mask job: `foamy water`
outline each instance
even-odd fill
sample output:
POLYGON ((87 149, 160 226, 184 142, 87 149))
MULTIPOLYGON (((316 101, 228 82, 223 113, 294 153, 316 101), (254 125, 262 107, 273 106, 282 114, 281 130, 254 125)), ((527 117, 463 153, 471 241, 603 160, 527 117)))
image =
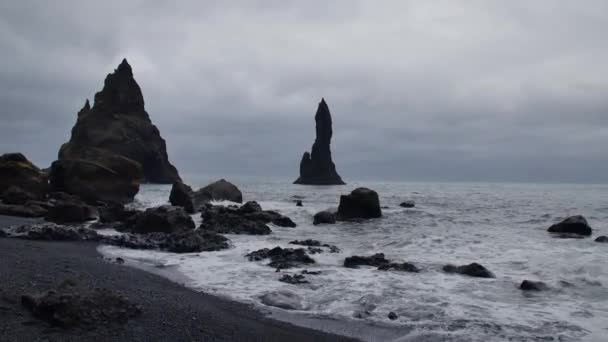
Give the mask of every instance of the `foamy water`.
MULTIPOLYGON (((297 228, 272 227, 273 233, 267 236, 225 235, 232 241, 232 248, 223 251, 179 255, 170 253, 103 247, 102 252, 110 256, 158 266, 171 266, 191 279, 187 286, 263 307, 258 297, 268 291, 283 290, 298 294, 307 308, 302 314, 339 319, 359 324, 380 323, 404 332, 396 340, 452 340, 475 341, 550 339, 569 341, 608 341, 608 245, 594 242, 595 236, 608 235, 608 185, 478 184, 474 183, 355 183, 342 187, 306 187, 277 182, 236 182, 244 193, 245 200, 256 200, 266 209, 276 210, 290 217, 298 224, 297 228), (311 255, 318 264, 306 267, 309 271, 322 271, 320 275, 306 276, 310 284, 291 285, 277 281, 283 273, 298 273, 304 269, 292 269, 277 273, 263 262, 248 262, 244 255, 259 248, 294 247, 289 241, 308 238, 339 246, 342 252, 311 255), (367 186, 379 192, 383 207, 383 218, 360 223, 312 226, 312 216, 318 211, 337 206, 340 194, 347 193, 359 186, 367 186), (423 270, 419 273, 385 272, 371 268, 349 269, 342 266, 345 256, 368 255, 382 251, 390 260, 411 262, 423 270), (594 229, 593 239, 558 239, 545 232, 549 225, 569 215, 584 214, 594 229), (482 279, 442 273, 441 268, 445 263, 466 264, 477 261, 495 273, 497 279, 482 279), (524 293, 517 286, 525 279, 545 281, 551 288, 550 292, 524 293), (364 319, 353 319, 353 314, 366 307, 372 314, 364 319), (406 210, 397 205, 404 200, 415 200, 416 208, 406 210), (292 196, 302 196, 305 207, 296 207, 292 196), (386 317, 391 310, 400 317, 392 322, 386 317)), ((146 207, 167 203, 170 186, 143 186, 135 206, 146 207)), ((195 220, 200 224, 200 215, 194 215, 195 220)))

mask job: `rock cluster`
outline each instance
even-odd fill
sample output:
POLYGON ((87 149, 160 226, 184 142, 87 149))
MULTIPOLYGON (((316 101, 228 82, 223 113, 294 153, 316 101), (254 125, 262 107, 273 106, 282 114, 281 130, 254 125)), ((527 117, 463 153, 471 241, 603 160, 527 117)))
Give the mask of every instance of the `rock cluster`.
POLYGON ((391 270, 409 272, 415 273, 420 271, 416 266, 410 263, 405 262, 399 263, 392 262, 386 259, 384 253, 377 253, 370 256, 355 256, 347 257, 344 261, 344 267, 352 268, 356 268, 359 266, 370 266, 377 267, 378 270, 386 271, 391 270))
POLYGON ((267 225, 271 223, 277 226, 284 227, 295 227, 296 225, 291 219, 274 211, 268 211, 262 210, 261 206, 255 201, 250 201, 240 207, 234 206, 216 206, 208 204, 201 208, 202 211, 201 216, 203 220, 200 229, 217 233, 243 234, 262 235, 271 234, 271 229, 267 225))
POLYGON ((316 125, 316 138, 312 148, 311 152, 305 152, 300 163, 300 176, 293 184, 314 185, 341 185, 345 184, 336 171, 335 165, 332 160, 330 146, 333 133, 332 128, 332 120, 330 112, 326 102, 323 98, 319 104, 315 117, 316 125))

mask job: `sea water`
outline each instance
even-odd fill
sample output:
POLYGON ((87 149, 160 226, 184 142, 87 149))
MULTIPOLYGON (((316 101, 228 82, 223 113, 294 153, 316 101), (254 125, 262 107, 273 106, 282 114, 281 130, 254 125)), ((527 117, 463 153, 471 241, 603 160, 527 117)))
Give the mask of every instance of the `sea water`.
MULTIPOLYGON (((351 326, 374 327, 394 332, 374 334, 372 328, 338 330, 367 340, 434 341, 454 340, 465 341, 608 341, 608 244, 594 242, 595 237, 608 234, 608 185, 473 183, 391 183, 367 182, 351 183, 346 186, 302 186, 279 181, 233 180, 243 192, 245 201, 257 200, 264 209, 278 211, 297 222, 296 229, 271 226, 272 234, 264 236, 226 235, 231 241, 231 249, 215 252, 181 254, 102 247, 102 253, 145 265, 172 267, 189 279, 186 285, 198 290, 245 302, 264 309, 259 296, 271 291, 288 291, 298 295, 306 309, 295 313, 313 325, 321 319, 342 322, 351 326), (253 250, 278 246, 298 248, 289 241, 313 239, 340 247, 340 253, 313 254, 316 264, 304 267, 309 271, 322 271, 319 275, 306 275, 309 284, 293 285, 277 281, 283 273, 296 274, 305 268, 285 270, 278 273, 263 262, 249 262, 245 255, 253 250), (312 225, 313 215, 319 211, 338 207, 340 196, 361 185, 379 192, 384 217, 359 223, 341 222, 334 225, 312 225), (355 269, 343 267, 344 258, 353 255, 369 255, 383 252, 388 260, 412 262, 422 271, 418 273, 380 271, 370 267, 355 269), (593 238, 573 239, 555 238, 546 231, 549 226, 568 216, 583 214, 594 229, 593 238), (496 275, 496 279, 483 279, 445 273, 440 269, 447 263, 459 265, 479 262, 496 275), (522 291, 517 287, 524 279, 544 281, 551 290, 531 293, 522 291), (408 209, 398 206, 404 200, 415 201, 415 208, 408 209), (398 314, 397 320, 388 320, 389 311, 398 314), (300 198, 304 206, 299 208, 293 202, 300 198)), ((134 205, 140 209, 167 203, 171 186, 143 185, 134 205)), ((201 222, 200 215, 193 215, 197 225, 201 222)))

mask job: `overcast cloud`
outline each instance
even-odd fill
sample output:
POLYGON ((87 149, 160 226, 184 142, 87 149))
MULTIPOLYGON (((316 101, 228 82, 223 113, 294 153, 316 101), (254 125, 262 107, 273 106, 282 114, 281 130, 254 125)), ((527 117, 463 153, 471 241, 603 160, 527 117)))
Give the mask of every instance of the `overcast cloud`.
POLYGON ((102 88, 104 79, 125 56, 129 61, 146 100, 146 109, 168 143, 169 157, 182 174, 282 176, 296 178, 302 153, 310 148, 314 139, 314 115, 319 98, 326 97, 334 120, 333 156, 339 172, 347 182, 354 179, 563 181, 608 182, 608 1, 566 1, 530 0, 512 1, 352 1, 18 1, 0 0, 0 152, 21 151, 40 166, 47 167, 56 157, 59 146, 67 140, 83 102, 102 88))

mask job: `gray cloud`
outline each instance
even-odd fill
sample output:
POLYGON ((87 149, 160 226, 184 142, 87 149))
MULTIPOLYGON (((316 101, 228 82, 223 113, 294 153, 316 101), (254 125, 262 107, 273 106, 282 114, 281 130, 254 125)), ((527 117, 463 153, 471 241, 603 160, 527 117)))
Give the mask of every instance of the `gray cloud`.
POLYGON ((0 66, 0 152, 21 151, 43 167, 54 159, 60 145, 67 140, 78 109, 102 87, 104 77, 126 56, 144 93, 147 111, 168 143, 170 157, 183 174, 297 176, 300 155, 313 144, 315 107, 322 95, 327 99, 334 118, 333 154, 339 171, 345 179, 368 178, 455 180, 503 180, 608 182, 608 63, 608 46, 604 37, 608 29, 608 4, 604 1, 569 2, 541 1, 308 1, 180 1, 83 2, 79 1, 0 1, 0 46, 3 62, 0 66))

